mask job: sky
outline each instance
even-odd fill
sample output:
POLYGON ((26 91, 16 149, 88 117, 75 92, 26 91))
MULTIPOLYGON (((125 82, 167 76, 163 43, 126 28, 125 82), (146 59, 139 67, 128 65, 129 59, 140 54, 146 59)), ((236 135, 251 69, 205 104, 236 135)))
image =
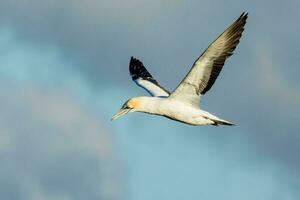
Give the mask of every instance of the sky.
POLYGON ((44 1, 32 0, 0 1, 0 110, 0 199, 21 200, 63 200, 96 199, 107 200, 194 199, 295 200, 300 198, 300 156, 299 115, 300 111, 299 72, 299 45, 298 34, 300 27, 297 22, 300 17, 299 8, 300 2, 295 0, 282 1, 244 1, 230 0, 225 2, 220 0, 187 1, 129 0, 125 2, 120 0, 48 0, 44 1), (249 12, 249 18, 241 41, 233 56, 227 62, 214 86, 202 99, 201 108, 238 125, 233 127, 197 127, 185 125, 162 117, 133 113, 112 122, 110 118, 128 98, 148 94, 131 81, 128 70, 128 63, 131 55, 141 59, 152 74, 161 84, 172 91, 188 71, 195 60, 218 35, 244 11, 249 12))

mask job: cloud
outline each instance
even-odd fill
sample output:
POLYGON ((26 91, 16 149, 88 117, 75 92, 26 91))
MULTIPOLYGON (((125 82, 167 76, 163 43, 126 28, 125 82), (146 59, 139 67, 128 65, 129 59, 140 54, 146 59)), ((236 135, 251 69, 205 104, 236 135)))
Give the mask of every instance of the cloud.
POLYGON ((151 116, 149 117, 136 114, 130 114, 125 118, 115 122, 114 127, 114 131, 118 134, 120 145, 124 152, 124 162, 128 169, 130 175, 127 180, 129 192, 132 196, 131 199, 202 199, 218 199, 222 198, 231 199, 293 199, 297 199, 298 194, 298 190, 292 187, 297 187, 297 183, 292 180, 288 172, 288 168, 275 160, 264 156, 260 152, 253 149, 253 144, 244 140, 244 135, 249 134, 245 130, 237 129, 225 129, 227 128, 216 129, 209 127, 201 127, 197 128, 185 126, 160 117, 151 116))
MULTIPOLYGON (((294 86, 298 83, 298 68, 282 68, 286 66, 298 66, 297 55, 299 26, 292 21, 299 16, 298 2, 289 1, 283 6, 278 2, 268 1, 264 2, 256 1, 249 3, 233 1, 228 2, 214 1, 183 2, 139 1, 131 0, 124 3, 118 0, 112 1, 44 1, 31 0, 26 2, 12 1, 0 1, 0 22, 3 27, 0 36, 0 75, 4 85, 22 93, 24 84, 26 92, 17 96, 24 100, 21 105, 31 106, 30 115, 33 119, 28 118, 21 127, 39 124, 47 127, 40 130, 50 132, 54 126, 69 133, 68 140, 71 130, 79 135, 79 128, 85 132, 98 130, 106 135, 113 131, 118 133, 115 139, 128 166, 127 172, 129 189, 133 195, 142 195, 156 192, 158 196, 166 194, 160 187, 171 184, 172 191, 180 192, 185 189, 186 193, 191 195, 198 194, 198 180, 202 181, 203 189, 217 187, 220 194, 229 194, 240 200, 244 194, 237 194, 237 190, 243 192, 242 188, 254 188, 255 195, 267 191, 264 197, 268 198, 272 191, 280 191, 281 199, 293 199, 299 186, 299 173, 296 169, 300 162, 296 152, 299 152, 298 115, 298 93, 294 86), (129 79, 127 64, 131 55, 141 58, 154 76, 164 85, 172 90, 188 70, 193 61, 207 46, 242 10, 249 11, 249 19, 245 33, 235 54, 227 63, 212 91, 203 98, 203 108, 239 124, 234 129, 237 133, 227 132, 223 129, 190 128, 159 118, 137 115, 133 115, 113 124, 103 123, 100 127, 88 123, 108 119, 117 110, 121 103, 132 95, 143 94, 129 79), (259 51, 258 45, 271 43, 273 47, 265 51, 259 51), (164 149, 157 147, 167 141, 174 142, 164 149), (224 184, 218 182, 225 174, 229 174, 224 184), (223 151, 226 160, 214 155, 223 151), (84 128, 77 127, 78 121, 88 125, 84 128), (221 189, 234 184, 228 193, 221 189), (177 163, 189 155, 193 155, 183 163, 177 163), (181 183, 175 182, 181 173, 183 177, 181 183), (244 157, 254 162, 248 163, 239 157, 244 157), (250 184, 243 182, 239 177, 244 177, 250 184), (189 144, 200 140, 205 141, 193 145, 189 144), (205 184, 207 180, 211 180, 209 188, 205 184), (154 182, 146 184, 146 178, 154 182), (49 118, 50 125, 43 122, 49 118), (182 143, 181 152, 176 151, 182 143), (261 184, 256 184, 255 180, 260 180, 261 184), (240 139, 232 142, 238 135, 240 139), (206 149, 211 148, 205 156, 206 149), (138 121, 141 117, 147 119, 138 121)), ((8 194, 17 196, 6 199, 18 198, 18 194, 27 194, 34 190, 37 197, 59 198, 66 199, 71 198, 56 189, 56 179, 49 182, 52 192, 47 192, 45 180, 41 183, 35 179, 48 180, 50 175, 46 178, 33 178, 40 175, 32 175, 31 186, 25 187, 21 181, 17 183, 18 177, 10 178, 6 176, 6 191, 14 190, 19 192, 8 194)), ((4 127, 0 129, 2 141, 2 152, 9 152, 14 146, 14 129, 4 127)), ((97 145, 98 135, 95 144, 89 146, 83 136, 76 136, 81 141, 77 144, 84 152, 107 151, 97 145)), ((67 159, 81 167, 82 160, 92 157, 89 153, 82 155, 78 161, 65 151, 78 147, 71 146, 59 151, 73 158, 67 159)), ((17 106, 6 112, 24 109, 16 99, 10 99, 10 103, 17 106)), ((11 122, 22 121, 22 113, 12 114, 11 122)), ((65 191, 81 191, 75 180, 75 185, 65 191)), ((75 171, 64 178, 72 182, 75 171)), ((42 134, 31 136, 43 141, 42 134)), ((101 159, 106 161, 107 154, 101 152, 101 159)), ((207 198, 214 193, 213 189, 206 192, 207 198)), ((5 95, 10 94, 10 89, 6 89, 5 95)), ((60 168, 53 164, 49 168, 60 168)), ((94 138, 93 134, 86 136, 94 138)), ((27 176, 20 173, 20 177, 27 176)), ((60 169, 64 172, 70 170, 60 169)))
MULTIPOLYGON (((0 2, 0 22, 2 26, 7 26, 14 30, 19 39, 38 46, 51 45, 62 48, 63 57, 73 60, 74 65, 69 66, 72 70, 76 70, 83 74, 90 82, 98 86, 102 84, 101 80, 105 80, 107 84, 120 84, 128 83, 128 71, 127 67, 129 58, 133 55, 141 58, 157 78, 172 89, 186 73, 196 57, 198 57, 211 41, 243 11, 248 11, 250 15, 244 36, 238 50, 240 56, 234 56, 235 64, 244 63, 240 52, 246 52, 251 61, 251 49, 257 47, 257 43, 264 41, 275 44, 274 49, 285 49, 285 52, 278 52, 283 61, 287 52, 297 52, 297 33, 300 28, 289 19, 298 17, 299 13, 296 9, 299 3, 295 1, 288 1, 283 8, 278 2, 268 1, 263 2, 255 1, 250 4, 233 0, 230 4, 217 0, 184 2, 180 1, 136 0, 122 1, 118 0, 84 1, 69 1, 63 0, 43 1, 34 0, 20 1, 14 0, 0 2), (282 29, 278 30, 278 26, 273 24, 276 20, 282 29), (114 75, 118 82, 105 74, 114 75), (290 38, 287 40, 281 40, 281 38, 290 38), (290 12, 283 12, 286 8, 290 12), (286 31, 292 27, 293 31, 286 31), (270 3, 275 6, 270 7, 270 3)), ((236 74, 240 74, 244 68, 236 68, 236 74)))
POLYGON ((101 121, 100 113, 95 113, 81 101, 81 96, 84 92, 84 83, 80 84, 81 80, 74 72, 61 69, 68 64, 60 55, 58 51, 50 47, 41 52, 32 46, 19 43, 10 31, 0 33, 0 51, 4 52, 0 55, 0 89, 1 93, 0 102, 1 113, 0 118, 0 158, 1 162, 0 171, 0 199, 43 199, 47 200, 56 199, 107 199, 112 200, 121 198, 122 191, 121 174, 116 154, 112 145, 109 131, 101 121), (78 93, 74 94, 75 88, 78 93))
MULTIPOLYGON (((174 1, 169 3, 158 1, 140 1, 132 0, 124 2, 119 0, 109 1, 95 1, 91 0, 85 1, 48 1, 43 3, 36 0, 32 0, 24 2, 14 1, 0 3, 0 22, 3 26, 7 26, 14 30, 20 39, 29 42, 36 44, 37 46, 48 44, 55 45, 63 49, 64 53, 64 57, 68 57, 85 66, 84 68, 74 65, 73 68, 88 76, 90 80, 97 84, 99 76, 108 70, 112 73, 117 72, 121 69, 124 69, 123 61, 127 63, 129 57, 140 47, 139 42, 144 41, 147 48, 153 39, 147 41, 148 29, 149 25, 158 21, 160 16, 167 14, 177 7, 178 1, 174 1)), ((121 77, 120 73, 115 73, 115 77, 121 77)), ((101 78, 107 79, 106 75, 101 78)))
POLYGON ((284 109, 294 109, 295 107, 299 107, 300 103, 300 93, 298 90, 298 88, 293 85, 285 78, 283 73, 280 72, 280 68, 273 62, 272 53, 270 50, 262 49, 259 55, 260 57, 260 69, 257 73, 257 75, 260 80, 258 81, 259 85, 258 89, 260 89, 262 94, 267 96, 279 102, 280 105, 284 106, 284 109))
MULTIPOLYGON (((1 124, 1 161, 0 172, 1 176, 0 181, 1 198, 6 199, 18 199, 18 194, 24 199, 119 199, 120 186, 119 185, 119 178, 116 167, 117 163, 106 130, 101 126, 97 117, 82 109, 78 103, 61 91, 51 90, 43 91, 43 89, 35 86, 30 86, 5 87, 2 81, 1 91, 2 95, 0 100, 1 110, 0 122, 1 124)), ((10 82, 10 86, 14 84, 10 82)))
POLYGON ((281 67, 273 56, 274 52, 273 49, 257 46, 257 57, 258 61, 256 66, 251 66, 254 68, 253 75, 251 79, 252 85, 248 92, 252 98, 247 105, 249 109, 248 113, 249 117, 250 131, 252 128, 253 134, 254 144, 258 146, 266 156, 271 156, 285 164, 290 166, 292 168, 300 165, 300 159, 293 153, 299 150, 299 137, 297 129, 298 119, 297 113, 300 112, 299 106, 300 102, 300 94, 294 84, 294 80, 288 78, 287 73, 283 72, 281 67))
POLYGON ((58 1, 58 0, 42 2, 36 0, 22 1, 4 1, 0 3, 0 23, 11 28, 20 39, 38 46, 48 44, 62 48, 64 55, 77 64, 70 68, 77 70, 88 78, 90 82, 96 85, 101 85, 100 77, 110 84, 115 82, 104 74, 112 74, 123 83, 129 78, 123 74, 128 74, 127 66, 130 56, 140 57, 149 66, 153 69, 154 74, 166 84, 174 84, 178 83, 188 68, 207 46, 231 21, 240 14, 241 10, 237 9, 224 20, 217 10, 223 10, 216 5, 220 3, 219 1, 211 1, 188 3, 183 3, 179 1, 153 1, 145 0, 141 1, 131 0, 124 2, 119 0, 107 1, 58 1), (208 18, 212 18, 220 15, 220 20, 209 22, 208 18), (210 8, 216 11, 213 15, 209 12, 210 8), (171 72, 175 76, 168 76, 171 72))

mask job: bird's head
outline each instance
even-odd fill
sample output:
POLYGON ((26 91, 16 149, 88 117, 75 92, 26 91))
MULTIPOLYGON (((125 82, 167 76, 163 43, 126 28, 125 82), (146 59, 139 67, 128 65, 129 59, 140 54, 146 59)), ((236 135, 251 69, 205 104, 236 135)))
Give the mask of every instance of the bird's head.
POLYGON ((119 111, 114 115, 113 116, 111 119, 111 120, 115 120, 120 117, 130 112, 132 112, 139 111, 139 107, 140 108, 142 103, 142 99, 138 97, 130 99, 129 100, 125 102, 119 111))

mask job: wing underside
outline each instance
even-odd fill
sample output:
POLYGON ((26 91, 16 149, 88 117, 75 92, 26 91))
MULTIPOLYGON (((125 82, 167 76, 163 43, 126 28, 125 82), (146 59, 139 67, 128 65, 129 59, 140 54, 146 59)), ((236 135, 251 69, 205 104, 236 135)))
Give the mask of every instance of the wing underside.
POLYGON ((130 63, 129 66, 130 75, 131 75, 133 81, 139 86, 146 90, 151 96, 155 96, 168 97, 170 93, 170 92, 161 86, 159 84, 146 69, 142 62, 135 58, 131 57, 130 63))
POLYGON ((175 98, 195 106, 199 107, 200 97, 210 90, 222 69, 227 58, 230 57, 237 46, 242 35, 243 30, 246 23, 247 14, 243 13, 240 17, 219 36, 203 53, 195 62, 189 72, 176 89, 170 96, 170 98, 175 98))

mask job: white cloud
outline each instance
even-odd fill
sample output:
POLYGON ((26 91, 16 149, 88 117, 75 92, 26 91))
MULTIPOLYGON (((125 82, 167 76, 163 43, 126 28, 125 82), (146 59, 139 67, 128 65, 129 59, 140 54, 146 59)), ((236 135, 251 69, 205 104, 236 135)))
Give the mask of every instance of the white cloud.
MULTIPOLYGON (((165 9, 159 2, 142 4, 133 0, 116 8, 114 4, 120 1, 87 1, 87 7, 83 7, 80 3, 69 4, 65 1, 32 1, 35 5, 11 1, 2 1, 11 7, 1 6, 5 15, 17 28, 16 34, 27 41, 14 40, 10 36, 1 40, 0 71, 3 82, 1 90, 5 100, 0 115, 4 133, 3 149, 9 150, 3 158, 2 173, 0 177, 0 188, 4 191, 13 191, 9 193, 39 199, 93 199, 92 195, 96 196, 100 195, 109 196, 119 195, 119 181, 115 179, 116 173, 110 169, 111 150, 107 140, 108 133, 99 123, 99 118, 92 113, 93 106, 84 106, 73 95, 83 95, 85 99, 99 97, 97 101, 105 110, 104 116, 111 112, 112 98, 118 99, 127 95, 120 92, 126 89, 118 86, 118 90, 112 90, 103 79, 107 78, 117 83, 121 82, 119 78, 111 79, 109 75, 113 72, 129 82, 124 58, 133 51, 152 56, 156 54, 156 59, 150 59, 153 65, 157 61, 157 70, 163 69, 168 76, 161 80, 170 79, 170 72, 185 71, 187 58, 193 57, 192 52, 198 55, 200 36, 209 35, 213 39, 210 25, 219 23, 219 16, 228 16, 222 12, 211 13, 213 6, 204 13, 207 4, 198 8, 192 3, 184 7, 185 11, 179 12, 175 16, 164 13, 165 9), (76 71, 74 65, 83 72, 93 69, 87 78, 97 80, 101 94, 93 91, 88 83, 80 81, 83 76, 76 71), (84 57, 97 60, 96 65, 66 64, 70 51, 75 49, 79 50, 70 58, 79 60, 84 57), (52 45, 64 46, 64 50, 59 52, 37 45, 41 38, 52 45), (158 7, 161 15, 151 11, 151 6, 158 7), (117 10, 106 15, 109 7, 117 10), (193 6, 197 12, 190 12, 193 6), (100 168, 107 172, 102 172, 98 174, 100 168), (152 20, 157 23, 147 23, 152 20), (4 81, 8 79, 15 82, 4 81)), ((294 190, 289 193, 286 187, 290 183, 277 175, 282 171, 271 168, 281 162, 278 158, 278 151, 283 152, 283 157, 291 156, 291 167, 296 162, 295 145, 297 138, 282 145, 283 137, 278 137, 278 143, 269 142, 274 137, 273 129, 279 130, 277 126, 272 129, 257 115, 256 104, 249 106, 248 98, 242 106, 251 112, 245 112, 246 117, 239 127, 243 130, 243 125, 256 120, 261 121, 262 125, 252 124, 255 130, 244 135, 244 139, 238 142, 239 148, 220 148, 217 144, 222 144, 222 139, 226 137, 222 129, 215 129, 213 133, 203 133, 203 127, 190 129, 186 127, 180 131, 188 133, 180 138, 174 136, 178 130, 169 130, 176 124, 159 118, 157 122, 157 130, 153 130, 153 124, 150 116, 144 116, 146 120, 137 122, 133 116, 115 123, 114 128, 121 124, 117 137, 126 145, 118 147, 125 152, 122 156, 128 156, 129 178, 132 182, 127 184, 132 193, 143 196, 152 193, 154 187, 157 197, 164 196, 160 186, 166 185, 174 191, 185 196, 181 189, 185 189, 190 196, 198 195, 198 184, 200 179, 208 199, 214 193, 217 200, 220 194, 229 194, 240 199, 246 194, 241 191, 242 187, 248 192, 249 185, 255 189, 256 196, 262 196, 260 189, 267 190, 264 194, 266 198, 276 190, 292 199, 294 190), (243 152, 250 135, 258 138, 251 143, 251 153, 258 168, 244 166, 231 167, 242 163, 236 158, 238 150, 243 152), (264 145, 262 157, 271 152, 276 155, 274 161, 261 168, 260 157, 254 153, 259 141, 264 145), (212 144, 206 140, 197 144, 189 144, 204 138, 194 136, 194 140, 187 139, 187 134, 212 134, 218 133, 212 144), (214 149, 229 150, 234 158, 225 160, 215 156, 214 149), (161 138, 174 144, 164 149, 156 148, 156 142, 162 144, 161 138), (233 184, 221 184, 218 179, 224 176, 223 172, 229 174, 228 181, 235 180, 233 184), (144 137, 148 129, 147 143, 155 143, 147 146, 133 136, 144 137), (185 182, 181 183, 177 182, 176 176, 180 174, 185 182), (161 124, 165 124, 165 133, 161 135, 161 124), (220 193, 216 194, 213 186, 217 186, 220 193), (157 138, 151 138, 150 134, 158 134, 157 138), (225 186, 231 187, 229 192, 224 190, 225 186), (280 146, 285 149, 272 150, 280 146), (124 126, 129 122, 133 123, 128 127, 124 126), (183 145, 180 149, 178 153, 178 145, 183 145), (205 185, 209 179, 211 185, 205 185), (208 146, 214 150, 207 151, 208 146), (246 179, 250 184, 242 182, 246 179), (187 140, 186 145, 181 139, 187 140), (236 194, 237 189, 242 193, 236 194), (255 183, 260 180, 261 185, 255 183), (176 153, 182 154, 180 158, 176 153), (265 137, 266 141, 260 138, 265 137)), ((251 17, 243 43, 253 36, 253 24, 264 17, 256 12, 250 12, 251 17)), ((253 85, 249 84, 234 91, 238 97, 242 89, 249 90, 253 85)), ((249 65, 242 60, 238 65, 246 65, 235 72, 236 76, 249 65)), ((273 89, 265 89, 268 94, 278 96, 273 89)), ((281 117, 267 117, 273 124, 274 118, 281 120, 281 117)), ((217 101, 231 95, 219 95, 217 101)), ((216 8, 225 8, 215 1, 216 8)), ((289 135, 285 133, 284 138, 291 140, 289 135)), ((234 16, 232 9, 226 13, 234 16)), ((83 103, 91 104, 95 99, 83 103)), ((292 127, 286 131, 298 130, 292 127)), ((221 17, 222 24, 226 17, 221 17)), ((117 110, 119 105, 113 104, 117 110)), ((235 108, 228 105, 229 110, 235 108)), ((290 171, 288 166, 284 171, 290 171)), ((292 178, 287 174, 286 179, 292 178)))
MULTIPOLYGON (((44 89, 35 86, 9 87, 9 93, 3 82, 1 87, 2 95, 0 102, 2 112, 0 117, 1 131, 1 143, 0 144, 1 154, 0 179, 0 187, 2 191, 0 195, 1 200, 10 195, 9 190, 16 192, 21 192, 25 199, 81 199, 85 196, 89 199, 118 199, 120 190, 118 172, 116 167, 117 161, 112 150, 107 131, 102 127, 98 117, 85 110, 73 99, 65 93, 61 91, 51 90, 44 91, 44 89), (12 188, 4 189, 8 178, 12 188)), ((12 86, 10 82, 4 82, 12 86)))
POLYGON ((86 199, 107 199, 111 200, 120 199, 122 191, 120 172, 118 168, 119 164, 112 145, 108 131, 101 122, 100 114, 95 112, 88 106, 82 103, 80 96, 84 90, 84 84, 75 72, 70 71, 66 72, 66 63, 57 53, 56 49, 47 48, 40 52, 31 46, 20 43, 9 33, 0 35, 1 48, 4 53, 0 55, 0 89, 1 93, 0 102, 1 111, 0 116, 0 199, 16 200, 21 199, 27 200, 38 199, 46 200, 57 199, 67 200, 86 199))
POLYGON ((257 87, 261 90, 261 94, 268 96, 275 101, 280 103, 283 107, 292 108, 300 105, 300 93, 297 87, 296 87, 289 82, 279 70, 284 68, 288 69, 290 67, 284 66, 285 67, 280 67, 273 61, 272 56, 272 52, 268 49, 264 48, 259 51, 259 67, 256 67, 258 80, 256 81, 257 87))

